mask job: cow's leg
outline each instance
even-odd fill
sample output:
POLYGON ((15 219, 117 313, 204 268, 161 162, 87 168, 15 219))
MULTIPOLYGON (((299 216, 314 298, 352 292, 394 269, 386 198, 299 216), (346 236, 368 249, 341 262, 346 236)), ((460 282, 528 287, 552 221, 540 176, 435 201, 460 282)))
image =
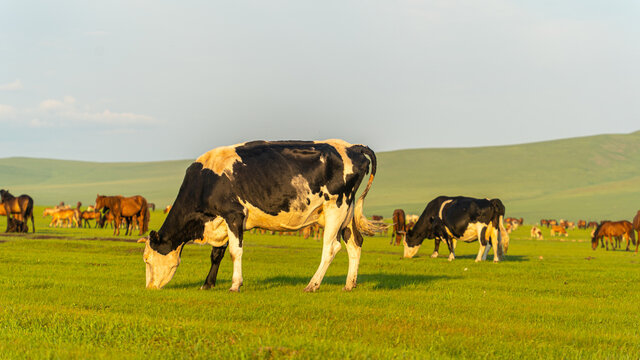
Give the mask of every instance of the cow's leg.
MULTIPOLYGON (((499 248, 498 234, 498 230, 494 228, 490 236, 491 244, 492 249, 493 247, 494 257, 493 262, 495 263, 499 262, 500 258, 499 253, 498 247, 499 248)), ((483 261, 486 257, 486 253, 483 257, 483 261)))
POLYGON ((229 245, 229 251, 233 264, 232 284, 229 291, 238 292, 243 283, 242 270, 243 240, 243 232, 244 214, 240 213, 225 217, 228 229, 229 245))
POLYGON ((486 256, 488 252, 488 245, 486 242, 481 240, 483 239, 479 239, 479 250, 475 260, 475 262, 479 262, 486 259, 486 256))
POLYGON ((340 242, 338 240, 338 233, 347 215, 347 209, 345 205, 343 208, 339 208, 325 209, 325 224, 323 240, 323 248, 321 262, 316 272, 304 290, 307 292, 312 292, 318 289, 324 277, 329 266, 336 254, 341 248, 340 242))
POLYGON ((207 290, 213 288, 215 285, 218 271, 220 263, 224 256, 224 254, 227 248, 227 245, 220 247, 213 247, 210 257, 211 259, 211 267, 204 284, 201 287, 202 290, 207 290))
POLYGON ((358 270, 363 239, 355 224, 355 219, 353 219, 349 225, 343 229, 342 233, 348 254, 349 260, 349 267, 345 286, 343 290, 349 291, 356 287, 358 270))
POLYGON ((453 261, 455 258, 455 248, 457 244, 457 239, 453 238, 449 239, 447 239, 447 243, 450 253, 448 259, 448 261, 453 261))
POLYGON ((439 254, 438 252, 441 240, 441 238, 440 237, 436 237, 434 243, 434 251, 431 255, 431 258, 437 258, 439 254))

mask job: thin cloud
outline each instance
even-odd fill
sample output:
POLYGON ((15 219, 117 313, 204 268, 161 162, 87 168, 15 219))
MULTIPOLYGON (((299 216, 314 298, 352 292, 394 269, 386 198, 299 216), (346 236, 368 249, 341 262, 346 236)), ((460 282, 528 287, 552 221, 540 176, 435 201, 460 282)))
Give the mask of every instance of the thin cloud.
POLYGON ((78 104, 75 98, 71 96, 65 96, 62 100, 56 99, 47 99, 42 101, 35 107, 31 108, 17 109, 9 105, 4 105, 0 104, 0 118, 14 117, 24 124, 31 128, 72 127, 86 125, 100 125, 105 128, 116 127, 119 129, 129 127, 149 126, 157 123, 157 120, 151 116, 129 112, 116 112, 109 109, 105 109, 100 111, 93 110, 91 106, 78 104))
POLYGON ((86 31, 85 36, 94 37, 100 37, 109 35, 109 32, 103 31, 90 31, 92 32, 87 32, 86 31))
POLYGON ((22 83, 20 79, 18 79, 14 81, 13 82, 4 84, 0 84, 0 91, 13 91, 22 89, 23 87, 22 83))
POLYGON ((15 115, 16 111, 17 110, 13 107, 9 105, 0 104, 0 118, 2 118, 11 117, 15 115))

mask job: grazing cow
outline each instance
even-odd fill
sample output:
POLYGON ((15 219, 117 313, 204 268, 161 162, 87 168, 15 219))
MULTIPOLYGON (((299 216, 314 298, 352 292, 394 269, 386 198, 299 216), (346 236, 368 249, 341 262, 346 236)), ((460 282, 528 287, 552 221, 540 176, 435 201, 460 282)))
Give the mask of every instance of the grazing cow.
POLYGON ((565 227, 558 225, 553 225, 552 227, 551 225, 551 230, 550 232, 551 236, 562 235, 566 236, 567 238, 568 234, 566 231, 565 227))
POLYGON ((351 290, 356 286, 357 274, 363 240, 361 232, 370 235, 386 225, 368 220, 363 213, 364 199, 373 182, 377 164, 374 152, 366 146, 350 144, 342 140, 320 141, 257 141, 216 148, 202 155, 189 167, 172 208, 159 231, 151 231, 149 236, 140 240, 146 243, 143 258, 146 265, 146 288, 161 288, 171 280, 179 263, 184 244, 191 240, 212 245, 211 268, 202 289, 214 287, 219 265, 228 246, 233 263, 233 273, 230 291, 238 291, 243 282, 241 262, 243 251, 243 232, 256 227, 278 231, 292 231, 317 222, 324 227, 322 259, 318 268, 305 289, 308 293, 318 289, 329 266, 340 247, 340 236, 344 240, 350 260, 345 290, 351 290), (360 196, 356 198, 357 189, 371 166, 371 172, 366 187, 360 196))
POLYGON ((413 229, 408 231, 404 248, 404 257, 410 258, 414 256, 425 238, 435 239, 435 249, 431 257, 437 257, 440 240, 445 240, 450 250, 449 261, 454 260, 456 243, 458 239, 467 242, 479 240, 480 247, 476 258, 476 262, 486 259, 490 245, 494 250, 494 262, 498 262, 508 250, 509 238, 503 223, 505 208, 500 199, 478 199, 460 196, 456 197, 440 196, 429 202, 413 229))
POLYGON ((579 221, 578 219, 577 225, 578 229, 586 229, 587 227, 587 222, 584 220, 580 219, 579 221))
POLYGON ((395 209, 392 216, 393 225, 390 244, 396 245, 400 245, 406 237, 406 218, 404 210, 400 209, 395 209))
POLYGON ((595 221, 591 221, 587 223, 587 228, 591 228, 596 229, 599 224, 599 223, 595 221))
POLYGON ((531 232, 531 238, 538 240, 543 240, 543 237, 541 229, 535 226, 534 225, 531 229, 530 234, 531 232))
POLYGON ((592 239, 592 249, 594 250, 597 248, 599 239, 604 243, 605 236, 608 240, 606 243, 606 250, 609 251, 609 243, 611 243, 612 250, 615 250, 614 241, 616 237, 621 237, 626 240, 627 244, 626 251, 629 251, 630 240, 637 245, 634 232, 634 226, 628 221, 625 220, 621 221, 602 221, 593 232, 592 239))

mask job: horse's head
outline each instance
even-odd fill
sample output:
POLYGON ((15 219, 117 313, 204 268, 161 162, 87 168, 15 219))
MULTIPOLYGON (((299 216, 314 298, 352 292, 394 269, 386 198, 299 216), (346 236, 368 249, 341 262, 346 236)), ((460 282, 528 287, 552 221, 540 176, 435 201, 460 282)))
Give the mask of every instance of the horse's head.
POLYGON ((591 241, 591 245, 593 250, 596 250, 598 246, 599 232, 601 228, 603 223, 601 223, 597 225, 597 226, 593 231, 591 235, 592 236, 591 241))
POLYGON ((107 197, 97 194, 96 201, 95 200, 96 206, 95 204, 95 209, 98 210, 102 209, 105 205, 105 198, 107 197))
POLYGON ((139 243, 145 243, 145 249, 143 255, 143 260, 146 266, 146 287, 149 289, 159 289, 166 285, 171 280, 175 273, 180 262, 180 256, 184 244, 179 245, 176 249, 163 249, 164 246, 160 242, 159 234, 155 231, 151 231, 149 237, 145 237, 138 240, 139 243))

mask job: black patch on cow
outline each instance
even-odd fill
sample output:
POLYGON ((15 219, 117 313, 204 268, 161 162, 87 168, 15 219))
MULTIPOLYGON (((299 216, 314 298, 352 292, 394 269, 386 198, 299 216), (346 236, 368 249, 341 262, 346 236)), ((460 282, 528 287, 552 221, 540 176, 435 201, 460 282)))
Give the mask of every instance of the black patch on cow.
POLYGON ((486 235, 487 227, 483 227, 480 234, 479 240, 483 246, 486 246, 487 244, 486 235))
POLYGON ((324 194, 324 200, 327 201, 328 201, 330 197, 329 196, 328 194, 324 194))
POLYGON ((350 231, 349 227, 346 227, 342 229, 342 238, 345 243, 346 244, 350 238, 352 234, 351 233, 351 229, 350 231))
POLYGON ((363 241, 363 237, 357 228, 355 221, 355 218, 353 218, 352 221, 352 226, 355 244, 359 247, 362 247, 363 241))

